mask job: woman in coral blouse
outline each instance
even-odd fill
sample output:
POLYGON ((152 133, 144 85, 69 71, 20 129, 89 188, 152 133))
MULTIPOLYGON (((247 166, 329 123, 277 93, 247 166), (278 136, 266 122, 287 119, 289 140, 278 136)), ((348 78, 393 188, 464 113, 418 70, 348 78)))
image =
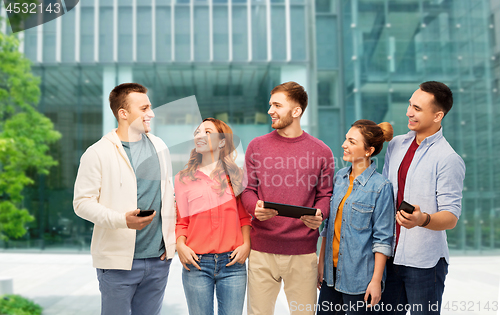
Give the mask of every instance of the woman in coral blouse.
POLYGON ((236 154, 232 131, 223 121, 207 117, 194 133, 195 149, 192 150, 186 168, 177 174, 175 180, 175 190, 177 206, 177 217, 176 232, 178 256, 184 267, 182 277, 189 313, 193 315, 214 314, 214 288, 216 295, 219 314, 242 314, 245 295, 247 274, 245 263, 250 251, 251 216, 245 211, 238 195, 242 190, 242 171, 235 163, 236 154))

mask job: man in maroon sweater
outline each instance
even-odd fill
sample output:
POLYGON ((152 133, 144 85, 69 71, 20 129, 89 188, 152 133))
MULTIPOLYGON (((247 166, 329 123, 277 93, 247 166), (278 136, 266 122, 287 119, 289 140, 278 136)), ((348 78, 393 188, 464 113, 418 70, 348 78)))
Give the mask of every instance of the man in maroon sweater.
POLYGON ((292 314, 314 314, 314 305, 316 301, 317 264, 316 247, 319 234, 317 230, 323 219, 328 217, 334 169, 333 155, 328 146, 301 129, 300 119, 307 106, 307 94, 302 86, 294 82, 289 82, 276 86, 271 93, 269 113, 274 131, 251 141, 246 152, 246 166, 248 185, 241 197, 245 207, 254 217, 251 234, 251 250, 248 267, 248 315, 262 314, 269 315, 274 313, 275 302, 283 279, 285 292, 292 314), (265 201, 317 208, 316 216, 304 216, 299 219, 277 216, 277 211, 262 207, 265 201))

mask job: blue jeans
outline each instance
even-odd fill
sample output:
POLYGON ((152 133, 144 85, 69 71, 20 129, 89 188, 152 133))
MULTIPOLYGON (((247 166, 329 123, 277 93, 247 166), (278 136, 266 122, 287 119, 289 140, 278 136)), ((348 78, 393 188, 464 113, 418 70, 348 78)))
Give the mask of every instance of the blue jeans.
POLYGON ((233 315, 242 314, 246 288, 247 275, 246 264, 235 263, 235 264, 226 268, 226 264, 230 262, 229 253, 221 254, 206 254, 198 255, 200 259, 198 263, 201 269, 199 270, 191 264, 187 265, 190 270, 189 272, 183 267, 182 280, 188 306, 189 314, 196 315, 214 315, 214 288, 216 293, 219 315, 233 315))
POLYGON ((445 279, 448 272, 448 265, 445 259, 441 258, 433 268, 426 268, 426 269, 402 266, 393 264, 393 259, 389 259, 386 266, 387 270, 386 284, 381 301, 384 305, 379 314, 390 314, 405 315, 408 309, 412 315, 440 314, 445 279))
MULTIPOLYGON (((366 303, 364 301, 364 294, 356 295, 346 294, 338 291, 333 287, 329 287, 325 281, 323 280, 318 301, 319 306, 318 307, 317 315, 325 315, 329 314, 342 315, 346 314, 349 315, 354 314, 358 315, 375 314, 371 309, 366 307, 366 303)), ((334 282, 335 281, 336 269, 334 266, 333 271, 334 282)))
POLYGON ((130 314, 137 315, 141 314, 148 315, 159 314, 161 309, 170 266, 172 259, 160 261, 160 258, 150 258, 146 259, 133 259, 132 270, 102 269, 97 269, 97 276, 101 293, 101 315, 125 315, 130 314))

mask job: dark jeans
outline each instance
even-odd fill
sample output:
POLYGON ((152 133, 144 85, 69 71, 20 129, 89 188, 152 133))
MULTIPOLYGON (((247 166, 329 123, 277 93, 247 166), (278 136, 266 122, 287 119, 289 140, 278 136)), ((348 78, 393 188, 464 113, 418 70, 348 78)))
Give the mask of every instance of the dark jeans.
POLYGON ((389 259, 386 266, 387 270, 387 276, 385 288, 380 304, 383 306, 378 314, 405 315, 409 309, 411 315, 440 314, 445 279, 448 272, 448 265, 442 257, 434 267, 426 269, 402 266, 393 264, 393 259, 389 259))
MULTIPOLYGON (((376 314, 367 307, 364 301, 364 294, 356 295, 345 294, 338 291, 333 287, 327 286, 326 281, 323 281, 319 297, 317 311, 317 315, 324 315, 329 314, 342 315, 346 314, 349 315, 354 314, 352 315, 376 314)), ((336 271, 334 267, 333 275, 335 280, 336 271)))

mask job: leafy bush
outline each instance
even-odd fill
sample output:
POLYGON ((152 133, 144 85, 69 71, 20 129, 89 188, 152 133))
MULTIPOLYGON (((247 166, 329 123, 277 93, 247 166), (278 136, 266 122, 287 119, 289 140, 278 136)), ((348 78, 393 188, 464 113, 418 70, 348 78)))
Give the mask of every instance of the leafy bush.
POLYGON ((42 307, 29 300, 18 295, 5 295, 0 297, 0 314, 5 315, 40 315, 42 312, 42 307))

